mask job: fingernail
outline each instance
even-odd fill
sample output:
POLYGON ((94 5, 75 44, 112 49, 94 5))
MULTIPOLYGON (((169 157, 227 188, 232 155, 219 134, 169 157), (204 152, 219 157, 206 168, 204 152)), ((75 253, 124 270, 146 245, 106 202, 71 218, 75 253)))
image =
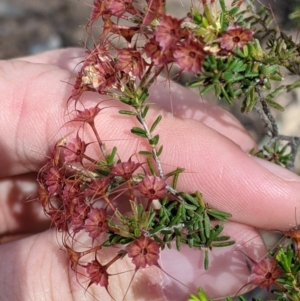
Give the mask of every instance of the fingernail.
POLYGON ((252 159, 271 172, 285 181, 298 182, 300 183, 300 177, 296 174, 276 164, 257 157, 251 156, 250 156, 252 159))

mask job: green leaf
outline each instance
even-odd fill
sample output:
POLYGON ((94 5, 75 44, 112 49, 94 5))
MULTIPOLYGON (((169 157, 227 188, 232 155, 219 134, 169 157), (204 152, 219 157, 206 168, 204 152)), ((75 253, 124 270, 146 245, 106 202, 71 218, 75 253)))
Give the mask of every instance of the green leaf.
POLYGON ((267 70, 267 74, 272 74, 276 72, 277 71, 279 71, 279 69, 278 65, 271 65, 269 66, 268 66, 266 70, 267 70))
POLYGON ((158 150, 157 152, 157 156, 160 156, 163 150, 163 145, 161 145, 158 150))
POLYGON ((131 129, 131 133, 132 133, 141 137, 146 138, 147 138, 147 132, 143 129, 138 127, 134 127, 131 129))
POLYGON ((146 151, 139 151, 140 156, 141 155, 148 156, 152 156, 153 155, 152 152, 146 151))
POLYGON ((151 174, 154 176, 156 175, 153 165, 149 157, 147 157, 147 164, 149 168, 151 174))
POLYGON ((226 81, 232 80, 232 79, 234 76, 235 75, 231 72, 226 71, 222 73, 221 78, 225 80, 226 81))
POLYGON ((237 7, 234 7, 230 10, 229 10, 228 14, 231 16, 233 16, 239 11, 240 7, 239 6, 235 6, 237 7))
POLYGON ((177 167, 176 169, 172 171, 165 175, 166 179, 167 178, 174 175, 179 174, 183 172, 184 172, 185 169, 183 168, 177 167))
POLYGON ((152 133, 158 124, 162 119, 162 117, 160 114, 156 119, 152 125, 150 129, 150 133, 152 133))
POLYGON ((175 240, 176 242, 176 248, 179 252, 181 248, 181 237, 180 236, 176 236, 175 240))
POLYGON ((210 227, 210 219, 206 211, 204 211, 204 217, 203 222, 205 235, 208 240, 210 237, 211 228, 210 227))
POLYGON ((141 114, 142 118, 145 118, 149 109, 149 105, 146 105, 143 110, 141 114))
POLYGON ((202 86, 203 84, 203 80, 196 80, 191 82, 186 84, 188 85, 187 86, 192 88, 196 88, 202 86))
POLYGON ((216 225, 214 228, 214 232, 215 230, 214 235, 214 239, 217 238, 218 235, 223 231, 224 227, 222 224, 218 224, 220 225, 216 225))
POLYGON ((142 93, 139 98, 140 98, 140 102, 144 103, 147 99, 149 95, 148 91, 146 88, 142 93))
POLYGON ((229 213, 225 213, 227 212, 220 211, 216 209, 210 208, 208 208, 207 211, 208 214, 213 217, 219 220, 223 221, 227 221, 232 215, 229 213))
POLYGON ((284 108, 279 104, 267 98, 266 97, 265 101, 268 105, 280 111, 284 111, 284 108))
POLYGON ((149 144, 153 147, 157 145, 159 141, 159 135, 156 135, 150 139, 149 140, 149 144))
POLYGON ((201 96, 203 96, 207 93, 213 88, 215 84, 213 84, 213 83, 208 85, 203 89, 201 90, 200 95, 201 96))
POLYGON ((123 110, 119 110, 119 114, 128 115, 136 116, 136 113, 131 111, 123 110))
POLYGON ((217 237, 216 237, 212 240, 215 242, 228 241, 230 238, 230 236, 219 236, 217 237))
POLYGON ((113 147, 112 152, 108 155, 107 156, 107 164, 109 165, 113 165, 114 161, 114 158, 117 152, 117 147, 113 147))
POLYGON ((222 95, 226 100, 228 103, 228 104, 232 105, 232 101, 224 87, 224 86, 219 87, 221 88, 222 95))
POLYGON ((299 88, 300 86, 300 80, 296 80, 295 82, 290 85, 287 85, 287 92, 289 92, 296 88, 299 88))
POLYGON ((193 19, 196 23, 201 24, 202 20, 202 17, 199 12, 195 7, 191 7, 191 14, 193 19))
POLYGON ((214 243, 214 242, 211 243, 211 247, 224 247, 228 246, 233 245, 237 242, 233 241, 228 241, 226 242, 218 242, 214 243))
POLYGON ((208 270, 209 264, 209 260, 208 249, 205 249, 204 252, 204 269, 207 270, 208 270))
POLYGON ((280 86, 277 88, 272 92, 265 97, 269 99, 270 99, 274 98, 286 90, 286 86, 282 85, 283 86, 280 86))
POLYGON ((222 10, 222 12, 226 12, 227 11, 225 1, 223 0, 219 0, 220 5, 222 10))
POLYGON ((187 193, 180 193, 180 195, 181 195, 186 199, 193 204, 198 208, 199 207, 199 203, 197 199, 194 198, 194 197, 187 193))
POLYGON ((128 98, 124 96, 120 96, 119 98, 121 102, 125 103, 126 104, 131 105, 133 103, 132 99, 128 98))

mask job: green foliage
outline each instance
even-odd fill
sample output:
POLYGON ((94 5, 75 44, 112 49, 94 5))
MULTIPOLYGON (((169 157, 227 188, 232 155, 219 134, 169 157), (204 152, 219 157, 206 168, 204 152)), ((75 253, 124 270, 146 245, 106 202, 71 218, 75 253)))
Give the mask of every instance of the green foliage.
POLYGON ((281 166, 286 167, 290 160, 293 154, 291 152, 289 143, 287 143, 283 146, 281 147, 280 148, 278 140, 271 145, 270 146, 264 145, 262 149, 263 150, 256 151, 253 148, 250 152, 250 154, 274 163, 281 166))

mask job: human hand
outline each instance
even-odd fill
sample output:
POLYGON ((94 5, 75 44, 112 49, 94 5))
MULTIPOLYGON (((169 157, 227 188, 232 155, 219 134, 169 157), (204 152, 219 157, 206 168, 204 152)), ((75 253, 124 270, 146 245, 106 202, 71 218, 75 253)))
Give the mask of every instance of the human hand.
MULTIPOLYGON (((232 213, 234 222, 226 223, 225 231, 242 246, 242 250, 255 260, 259 260, 265 252, 261 239, 253 227, 268 229, 285 229, 294 225, 296 209, 299 203, 300 177, 273 164, 250 157, 247 153, 255 144, 235 118, 223 110, 203 102, 193 93, 172 83, 171 92, 162 84, 158 84, 150 94, 151 100, 167 111, 163 112, 159 107, 152 110, 154 115, 163 114, 160 138, 166 148, 160 158, 165 167, 183 166, 187 172, 181 175, 178 188, 187 191, 201 190, 205 201, 214 207, 232 213), (168 112, 172 103, 174 116, 168 112)), ((0 158, 1 193, 0 230, 2 235, 14 235, 45 231, 49 226, 39 209, 40 205, 36 202, 22 202, 29 195, 32 200, 36 189, 36 174, 57 138, 69 134, 70 130, 62 126, 68 119, 66 112, 66 101, 69 97, 72 86, 65 82, 71 82, 72 72, 77 61, 73 57, 80 57, 83 53, 75 48, 50 52, 35 56, 0 63, 1 116, 0 121, 2 133, 0 143, 2 154, 0 158)), ((79 284, 73 271, 69 271, 65 254, 59 249, 56 232, 49 230, 1 245, 0 285, 1 299, 6 300, 72 300, 93 299, 79 284)), ((214 249, 210 257, 210 269, 205 273, 202 268, 202 253, 188 248, 179 253, 175 250, 162 251, 162 268, 192 289, 202 286, 212 298, 236 293, 247 280, 248 272, 243 254, 235 247, 214 249)), ((187 294, 182 285, 169 279, 163 271, 152 267, 138 272, 127 296, 127 300, 142 300, 147 296, 154 300, 186 300, 187 294)), ((127 159, 135 151, 130 134, 123 129, 131 127, 126 120, 116 117, 118 108, 111 107, 97 120, 97 126, 103 130, 103 140, 113 139, 122 157, 127 159)), ((129 284, 132 274, 126 273, 113 277, 109 289, 116 300, 121 300, 129 284)), ((103 289, 91 286, 88 291, 100 300, 110 300, 103 289)), ((94 105, 98 99, 92 94, 85 101, 85 105, 94 105)), ((122 272, 129 268, 129 263, 125 261, 120 266, 122 272)))

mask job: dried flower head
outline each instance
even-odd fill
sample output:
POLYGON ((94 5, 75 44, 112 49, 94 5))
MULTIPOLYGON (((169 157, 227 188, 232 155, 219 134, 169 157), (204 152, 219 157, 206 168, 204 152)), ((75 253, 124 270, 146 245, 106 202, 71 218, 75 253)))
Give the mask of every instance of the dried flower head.
POLYGON ((160 247, 159 243, 149 237, 145 237, 143 234, 141 237, 132 242, 125 248, 127 252, 129 257, 132 258, 132 261, 135 265, 137 269, 140 268, 144 268, 147 266, 158 265, 159 254, 160 252, 160 247))
POLYGON ((236 24, 233 25, 228 27, 226 32, 216 41, 220 41, 220 47, 228 51, 233 51, 235 47, 236 48, 241 48, 253 39, 253 34, 252 30, 244 29, 240 26, 236 24))

